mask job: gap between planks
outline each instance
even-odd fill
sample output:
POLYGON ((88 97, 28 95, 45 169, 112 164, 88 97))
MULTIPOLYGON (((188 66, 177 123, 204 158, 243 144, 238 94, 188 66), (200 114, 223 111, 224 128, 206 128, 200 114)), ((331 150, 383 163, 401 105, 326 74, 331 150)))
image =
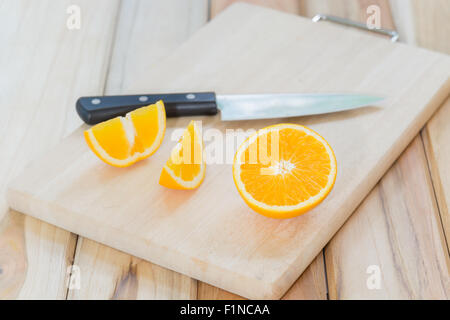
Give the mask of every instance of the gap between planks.
MULTIPOLYGON (((446 244, 448 256, 450 260, 450 249, 449 245, 450 227, 449 214, 444 192, 444 188, 442 183, 439 169, 440 169, 435 156, 435 152, 433 149, 433 142, 431 136, 430 130, 431 123, 428 123, 421 131, 420 133, 427 164, 428 172, 431 179, 433 194, 437 205, 438 217, 442 228, 443 242, 446 244)), ((439 116, 443 117, 445 114, 440 114, 450 109, 450 95, 447 99, 431 118, 430 122, 436 120, 439 116)), ((450 271, 450 261, 448 267, 450 271)))

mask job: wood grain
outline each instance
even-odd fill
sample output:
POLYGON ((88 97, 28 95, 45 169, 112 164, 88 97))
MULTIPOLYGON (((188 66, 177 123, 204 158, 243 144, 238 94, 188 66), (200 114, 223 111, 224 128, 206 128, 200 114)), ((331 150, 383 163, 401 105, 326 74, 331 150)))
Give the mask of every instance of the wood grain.
POLYGON ((235 3, 242 2, 266 7, 294 14, 298 14, 301 10, 301 3, 297 0, 210 0, 211 4, 210 9, 210 17, 213 18, 229 6, 235 3))
MULTIPOLYGON (((210 165, 202 187, 191 193, 176 193, 149 182, 160 170, 174 142, 167 138, 152 158, 124 171, 103 165, 87 148, 79 130, 48 155, 56 161, 36 160, 9 190, 9 200, 12 207, 114 247, 249 298, 279 298, 290 287, 381 177, 448 94, 450 62, 447 56, 391 43, 384 39, 326 24, 315 24, 295 16, 242 4, 229 8, 163 61, 136 77, 136 84, 123 92, 154 91, 208 90, 215 87, 218 93, 235 92, 282 92, 341 91, 350 88, 358 92, 376 92, 388 97, 389 103, 375 107, 340 113, 291 120, 311 127, 324 135, 333 147, 338 159, 338 176, 333 193, 319 206, 306 215, 290 220, 276 221, 251 213, 236 193, 227 165, 210 165), (259 59, 241 53, 250 46, 259 59), (44 192, 35 189, 35 183, 45 187, 44 192), (283 34, 283 38, 266 36, 272 34, 283 34), (255 38, 254 31, 259 29, 261 36, 255 38), (267 61, 277 61, 267 69, 267 61), (75 160, 70 156, 71 152, 80 156, 75 160), (251 14, 247 24, 240 23, 251 14), (269 26, 264 22, 269 19, 274 23, 269 26), (218 52, 227 59, 217 59, 218 52), (334 49, 325 51, 327 45, 334 49), (221 193, 213 192, 220 187, 221 193), (222 77, 211 77, 212 73, 222 77)), ((219 122, 219 118, 203 117, 203 130, 213 127, 219 130, 258 128, 280 120, 229 123, 219 122)), ((177 128, 184 128, 190 119, 168 119, 166 133, 169 138, 177 128)))
MULTIPOLYGON (((450 141, 450 132, 448 128, 448 123, 450 119, 450 108, 448 100, 440 108, 422 131, 426 148, 427 156, 433 180, 434 190, 437 198, 440 215, 443 225, 446 238, 447 248, 449 247, 450 231, 450 215, 449 211, 450 203, 450 182, 449 178, 450 148, 448 141, 450 141)), ((422 2, 414 0, 407 0, 404 5, 413 13, 413 18, 410 20, 408 25, 403 24, 404 29, 408 30, 407 37, 407 42, 430 49, 440 51, 444 53, 450 54, 450 45, 448 39, 450 25, 448 22, 448 18, 450 10, 450 2, 439 0, 430 2, 426 5, 422 2)))
POLYGON ((438 204, 439 212, 443 227, 445 238, 442 242, 446 243, 448 249, 450 245, 450 169, 450 147, 448 143, 450 140, 450 128, 448 124, 450 119, 450 99, 448 99, 440 108, 428 123, 422 132, 426 148, 432 179, 433 177, 433 185, 438 204))
MULTIPOLYGON (((12 299, 18 296, 25 280, 27 272, 27 263, 24 234, 24 216, 18 213, 12 213, 6 215, 0 226, 0 299, 12 299)), ((30 217, 29 220, 34 219, 30 217)))
MULTIPOLYGON (((129 87, 136 73, 142 68, 154 64, 173 50, 207 21, 207 1, 192 0, 188 1, 182 0, 160 1, 135 0, 122 2, 118 21, 110 66, 106 84, 105 94, 120 94, 123 87, 129 87)), ((195 280, 170 270, 158 266, 85 238, 79 237, 74 264, 80 268, 83 280, 80 289, 69 290, 68 299, 195 299, 197 295, 197 284, 195 280)))
POLYGON ((395 28, 399 35, 399 41, 412 45, 416 45, 415 25, 414 21, 416 17, 411 4, 411 0, 393 0, 389 1, 391 13, 395 22, 395 28))
POLYGON ((2 223, 0 229, 0 269, 0 299, 65 299, 67 291, 68 268, 72 262, 76 239, 75 235, 66 231, 33 218, 14 212, 10 212, 2 223))
POLYGON ((450 2, 445 0, 437 0, 430 2, 430 3, 418 0, 410 0, 414 17, 414 31, 417 45, 423 47, 450 54, 450 41, 448 40, 450 32, 450 25, 448 22, 448 18, 450 15, 450 2))
POLYGON ((80 271, 80 289, 69 290, 69 299, 196 299, 197 291, 196 281, 190 278, 175 272, 171 271, 103 245, 88 239, 80 237, 74 261, 74 265, 78 266, 80 271))
MULTIPOLYGON (((395 18, 399 20, 397 24, 402 32, 400 33, 405 42, 445 53, 450 55, 450 45, 448 39, 448 35, 450 31, 450 25, 448 22, 448 18, 450 10, 450 4, 448 1, 438 0, 425 3, 417 0, 402 0, 402 6, 391 2, 395 18), (411 18, 400 18, 409 16, 404 13, 409 13, 411 18)), ((439 212, 445 235, 444 241, 449 249, 450 226, 449 217, 450 197, 450 183, 448 171, 450 160, 450 147, 448 143, 450 139, 450 132, 448 129, 448 122, 450 119, 450 108, 448 100, 440 108, 428 123, 422 133, 423 138, 426 149, 427 157, 433 180, 433 187, 438 203, 439 212)))
POLYGON ((450 292, 450 281, 447 249, 442 239, 442 229, 427 167, 427 163, 420 135, 416 138, 338 233, 326 247, 326 261, 331 299, 448 299, 450 292), (368 266, 376 266, 380 268, 381 284, 379 288, 368 288, 366 281, 372 273, 368 266))
POLYGON ((448 40, 448 35, 450 32, 450 25, 447 20, 450 14, 450 3, 445 0, 426 1, 414 0, 391 0, 390 4, 397 28, 400 34, 400 41, 413 45, 415 45, 450 54, 450 43, 448 40))
POLYGON ((108 76, 106 80, 106 93, 118 93, 124 88, 129 88, 134 82, 135 74, 139 74, 143 70, 151 70, 152 66, 160 60, 173 52, 180 44, 184 42, 194 33, 208 21, 208 0, 174 0, 158 1, 132 0, 122 2, 116 34, 108 76))
POLYGON ((91 94, 100 91, 106 70, 118 2, 105 0, 95 2, 85 1, 50 1, 2 1, 0 8, 0 40, 3 48, 0 52, 0 90, 1 95, 0 142, 2 153, 0 160, 0 217, 7 215, 0 223, 0 298, 43 299, 64 299, 66 295, 66 269, 70 265, 74 252, 76 236, 46 223, 7 209, 5 198, 6 185, 34 157, 44 154, 81 123, 75 113, 73 106, 75 99, 82 94, 91 94), (66 29, 67 7, 74 4, 82 9, 82 24, 79 30, 66 29))
POLYGON ((282 298, 284 300, 324 300, 328 298, 326 274, 325 269, 323 252, 320 252, 318 255, 292 286, 282 298))

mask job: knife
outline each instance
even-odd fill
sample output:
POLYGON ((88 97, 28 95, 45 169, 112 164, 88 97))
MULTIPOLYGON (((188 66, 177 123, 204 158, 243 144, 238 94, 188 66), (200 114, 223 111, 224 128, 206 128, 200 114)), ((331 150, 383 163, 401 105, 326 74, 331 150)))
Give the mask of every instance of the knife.
POLYGON ((123 116, 134 109, 154 103, 161 99, 164 103, 167 117, 210 115, 215 115, 220 111, 221 119, 225 121, 292 117, 337 112, 367 106, 383 100, 383 98, 369 95, 351 94, 261 94, 217 95, 213 92, 195 92, 189 93, 152 94, 134 95, 98 96, 82 97, 77 100, 76 109, 82 120, 88 124, 95 124, 119 116, 123 116))

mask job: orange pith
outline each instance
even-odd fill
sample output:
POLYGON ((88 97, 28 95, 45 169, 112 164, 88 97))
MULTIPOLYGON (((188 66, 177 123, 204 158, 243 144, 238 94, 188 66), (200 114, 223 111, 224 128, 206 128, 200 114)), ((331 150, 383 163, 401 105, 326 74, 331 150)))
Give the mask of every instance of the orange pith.
POLYGON ((234 159, 233 170, 233 175, 238 191, 248 205, 259 213, 274 218, 290 218, 306 212, 317 205, 326 197, 333 187, 336 176, 336 161, 332 149, 324 139, 312 130, 303 126, 292 124, 280 124, 262 129, 245 141, 239 148, 234 159))
POLYGON ((191 121, 180 140, 171 152, 171 156, 164 166, 161 174, 159 183, 166 187, 174 189, 193 189, 198 187, 203 181, 205 174, 205 165, 202 154, 203 152, 203 144, 201 134, 198 126, 195 121, 191 121))
POLYGON ((98 124, 89 129, 84 132, 85 139, 88 145, 91 149, 100 159, 109 164, 118 167, 126 167, 153 154, 160 146, 164 137, 166 122, 164 105, 162 101, 158 101, 157 103, 137 109, 129 113, 124 117, 117 117, 98 124))

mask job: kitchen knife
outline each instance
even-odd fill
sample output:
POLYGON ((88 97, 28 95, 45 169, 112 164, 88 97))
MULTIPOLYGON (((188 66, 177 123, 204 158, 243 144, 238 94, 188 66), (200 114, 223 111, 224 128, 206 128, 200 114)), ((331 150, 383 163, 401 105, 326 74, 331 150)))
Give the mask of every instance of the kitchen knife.
POLYGON ((220 111, 222 121, 292 117, 328 113, 352 109, 371 105, 384 99, 376 96, 353 94, 256 94, 230 95, 217 95, 213 92, 197 92, 195 93, 181 93, 159 94, 104 96, 83 97, 79 98, 76 104, 77 111, 82 120, 88 124, 95 124, 118 116, 122 116, 131 111, 140 107, 145 106, 160 100, 164 102, 167 117, 173 117, 203 115, 215 115, 220 111))

